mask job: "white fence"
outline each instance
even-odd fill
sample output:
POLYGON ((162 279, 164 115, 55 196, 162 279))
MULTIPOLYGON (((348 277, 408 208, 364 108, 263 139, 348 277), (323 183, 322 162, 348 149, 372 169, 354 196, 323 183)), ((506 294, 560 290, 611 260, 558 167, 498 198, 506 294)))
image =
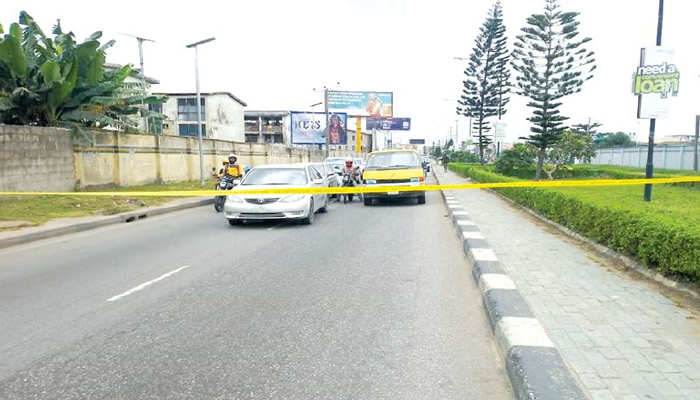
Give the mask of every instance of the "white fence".
MULTIPOLYGON (((603 165, 614 165, 644 168, 646 165, 648 146, 638 146, 636 147, 627 147, 599 149, 595 157, 592 161, 592 164, 603 165)), ((689 144, 685 145, 673 145, 655 146, 654 151, 654 168, 661 168, 691 170, 693 169, 694 155, 694 144, 689 144)))

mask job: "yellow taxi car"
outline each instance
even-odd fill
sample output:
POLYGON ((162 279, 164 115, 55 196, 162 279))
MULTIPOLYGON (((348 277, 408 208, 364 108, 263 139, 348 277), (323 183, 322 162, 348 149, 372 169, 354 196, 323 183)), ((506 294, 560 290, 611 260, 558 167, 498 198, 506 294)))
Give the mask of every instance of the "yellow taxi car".
MULTIPOLYGON (((363 182, 366 187, 379 186, 403 187, 410 186, 417 187, 425 185, 425 174, 419 154, 413 150, 391 150, 376 151, 369 154, 363 174, 363 182)), ((371 205, 374 199, 399 198, 417 198, 419 204, 426 204, 425 191, 396 191, 369 193, 363 194, 365 206, 371 205)))

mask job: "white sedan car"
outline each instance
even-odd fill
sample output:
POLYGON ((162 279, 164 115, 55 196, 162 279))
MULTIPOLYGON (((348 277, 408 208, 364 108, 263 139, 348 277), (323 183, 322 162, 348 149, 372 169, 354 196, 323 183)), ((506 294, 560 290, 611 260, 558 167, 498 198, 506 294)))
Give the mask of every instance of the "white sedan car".
MULTIPOLYGON (((308 224, 313 224, 316 212, 327 212, 328 196, 324 194, 293 194, 289 195, 271 194, 232 194, 227 197, 224 208, 224 214, 230 225, 237 225, 248 220, 296 219, 308 224)), ((266 165, 253 168, 236 188, 242 190, 261 190, 299 188, 320 188, 326 186, 321 172, 311 164, 280 164, 278 165, 266 165)))

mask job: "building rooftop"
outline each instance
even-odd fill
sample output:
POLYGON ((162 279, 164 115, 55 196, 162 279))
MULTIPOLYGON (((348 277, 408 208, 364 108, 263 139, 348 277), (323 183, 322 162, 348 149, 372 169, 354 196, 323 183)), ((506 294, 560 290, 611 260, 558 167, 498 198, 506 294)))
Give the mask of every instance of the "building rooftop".
MULTIPOLYGON (((244 107, 248 105, 242 100, 236 97, 236 96, 229 92, 219 91, 221 92, 200 92, 201 96, 220 95, 224 95, 228 96, 240 104, 244 107)), ((164 95, 174 97, 183 97, 188 96, 186 97, 196 96, 196 93, 192 92, 165 93, 161 92, 162 93, 153 93, 159 95, 164 95)))
POLYGON ((268 111, 252 110, 250 111, 246 110, 245 113, 246 116, 281 116, 288 115, 290 111, 268 111))

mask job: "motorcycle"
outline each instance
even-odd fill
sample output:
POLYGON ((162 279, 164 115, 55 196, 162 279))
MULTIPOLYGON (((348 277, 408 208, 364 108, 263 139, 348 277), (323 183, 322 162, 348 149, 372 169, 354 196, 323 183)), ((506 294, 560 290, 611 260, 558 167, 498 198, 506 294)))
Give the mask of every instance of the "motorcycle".
MULTIPOLYGON (((223 177, 217 178, 215 185, 215 190, 231 190, 241 182, 233 176, 226 173, 223 177)), ((226 196, 215 196, 214 207, 217 212, 223 212, 226 196)))
MULTIPOLYGON (((353 180, 351 174, 346 172, 347 173, 343 173, 342 180, 342 187, 355 187, 355 180, 353 180)), ((355 195, 355 194, 351 193, 347 194, 347 193, 342 195, 343 197, 343 202, 345 205, 348 201, 352 202, 355 195)), ((361 201, 361 195, 359 194, 357 196, 361 201)))

